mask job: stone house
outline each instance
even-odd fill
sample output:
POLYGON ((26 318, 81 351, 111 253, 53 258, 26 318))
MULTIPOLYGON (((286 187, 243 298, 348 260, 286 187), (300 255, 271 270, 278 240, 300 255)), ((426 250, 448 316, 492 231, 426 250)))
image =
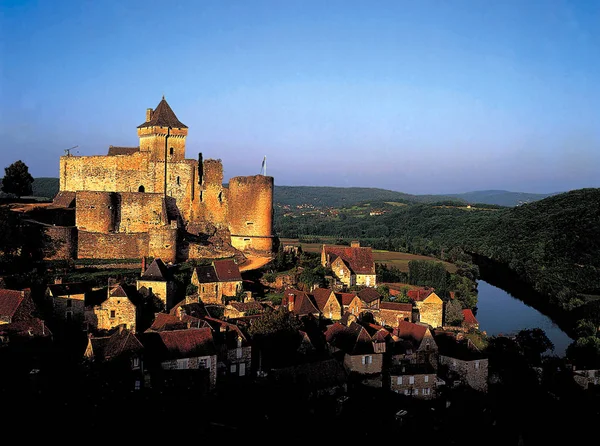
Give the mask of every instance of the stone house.
POLYGON ((231 301, 225 305, 223 317, 226 318, 236 318, 243 317, 247 315, 256 314, 260 314, 265 311, 265 307, 259 302, 253 300, 245 302, 231 301))
POLYGON ((412 322, 413 305, 409 303, 389 302, 380 302, 379 306, 378 323, 385 326, 396 327, 399 321, 405 321, 412 322))
POLYGON ((487 392, 488 386, 488 360, 486 356, 476 348, 470 340, 466 339, 462 339, 458 340, 454 334, 442 331, 435 332, 435 340, 439 350, 439 373, 449 386, 465 385, 482 392, 487 392))
POLYGON ((159 258, 154 259, 147 269, 145 267, 145 257, 142 262, 142 273, 140 278, 136 280, 136 287, 139 294, 144 297, 153 296, 160 300, 163 305, 163 309, 168 311, 172 307, 175 296, 176 286, 171 273, 163 261, 159 258))
POLYGON ((205 320, 209 325, 213 331, 213 336, 217 352, 217 371, 220 376, 235 377, 246 377, 251 375, 252 371, 252 347, 250 341, 237 325, 211 317, 206 317, 205 320))
POLYGON ((337 294, 331 288, 314 288, 312 293, 316 306, 324 317, 334 321, 340 320, 343 313, 343 307, 337 294))
POLYGON ((145 350, 145 361, 148 370, 152 376, 153 385, 164 385, 163 380, 174 381, 181 380, 185 377, 186 383, 190 382, 201 387, 206 383, 208 390, 214 389, 217 382, 217 350, 215 345, 211 328, 176 330, 143 333, 141 340, 145 350))
POLYGON ((434 368, 429 364, 401 364, 390 368, 389 373, 389 383, 391 391, 408 396, 421 399, 432 399, 437 396, 438 386, 444 383, 437 376, 434 368))
POLYGON ((213 261, 211 265, 205 265, 194 268, 190 282, 198 288, 197 292, 201 300, 206 303, 215 304, 222 304, 224 296, 229 297, 233 297, 243 289, 241 274, 238 266, 232 259, 221 260, 213 261))
MULTIPOLYGON (((352 309, 351 306, 353 302, 356 297, 356 293, 338 292, 336 290, 335 294, 338 300, 342 306, 342 314, 347 313, 352 313, 352 309)), ((359 300, 354 304, 353 308, 357 309, 359 300)))
POLYGON ((321 252, 321 263, 323 267, 331 269, 337 280, 347 287, 358 285, 363 285, 369 287, 376 287, 376 272, 371 247, 360 247, 359 241, 352 241, 350 247, 345 246, 323 245, 321 252))
POLYGON ((86 294, 89 290, 87 286, 80 282, 66 283, 62 283, 61 279, 57 279, 55 283, 47 286, 45 292, 46 299, 50 300, 53 310, 53 316, 59 320, 76 322, 81 324, 84 320, 85 308, 85 300, 86 294))
POLYGON ((412 363, 421 364, 430 364, 436 368, 437 362, 438 347, 434 338, 428 326, 421 324, 404 321, 399 321, 398 326, 394 329, 393 333, 399 340, 406 341, 411 345, 412 356, 405 357, 412 363))
POLYGON ((178 314, 156 313, 153 321, 146 331, 147 332, 153 332, 173 330, 179 330, 191 328, 202 328, 210 326, 203 319, 185 314, 184 312, 179 311, 178 314))
POLYGON ((100 330, 110 330, 123 324, 126 329, 135 333, 136 329, 137 314, 135 301, 137 297, 135 289, 124 284, 110 284, 107 290, 106 298, 98 305, 86 306, 85 313, 85 321, 91 329, 100 330))
POLYGON ((0 289, 0 324, 8 324, 31 319, 35 309, 35 305, 32 299, 30 290, 20 290, 0 289))
POLYGON ((143 346, 134 333, 126 329, 125 325, 120 325, 109 336, 101 337, 90 336, 83 356, 96 368, 104 368, 109 367, 113 372, 118 372, 118 376, 114 374, 108 375, 122 381, 125 380, 127 387, 133 390, 138 390, 142 387, 144 366, 143 365, 143 346))
POLYGON ((596 369, 580 369, 578 370, 573 370, 572 375, 575 383, 583 389, 596 389, 600 384, 600 370, 596 369))
POLYGON ((294 288, 288 288, 284 293, 281 305, 287 308, 289 312, 291 312, 298 316, 306 316, 311 315, 315 317, 319 317, 320 312, 308 293, 294 288))
POLYGON ((325 338, 329 346, 330 351, 334 356, 341 356, 343 365, 349 373, 357 375, 367 384, 382 387, 381 376, 383 364, 383 353, 377 352, 372 337, 364 327, 356 322, 352 322, 348 327, 337 322, 331 325, 325 330, 325 338))
POLYGON ((415 300, 415 304, 418 311, 418 315, 420 323, 428 324, 433 328, 437 328, 443 326, 443 313, 444 303, 435 292, 431 292, 427 297, 422 300, 415 300))

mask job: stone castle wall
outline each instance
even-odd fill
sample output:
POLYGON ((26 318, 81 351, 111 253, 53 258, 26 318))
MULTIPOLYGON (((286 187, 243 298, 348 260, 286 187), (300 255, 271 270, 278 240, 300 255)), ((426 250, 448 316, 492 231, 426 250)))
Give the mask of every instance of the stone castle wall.
POLYGON ((272 247, 272 241, 273 213, 272 208, 274 183, 272 177, 260 175, 253 176, 240 176, 229 179, 229 226, 232 237, 232 245, 238 249, 247 250, 270 251, 272 247))
POLYGON ((149 241, 150 237, 148 233, 104 233, 84 231, 80 230, 78 236, 78 244, 77 257, 81 259, 85 258, 98 259, 110 258, 115 259, 127 259, 140 258, 144 256, 149 256, 149 241))

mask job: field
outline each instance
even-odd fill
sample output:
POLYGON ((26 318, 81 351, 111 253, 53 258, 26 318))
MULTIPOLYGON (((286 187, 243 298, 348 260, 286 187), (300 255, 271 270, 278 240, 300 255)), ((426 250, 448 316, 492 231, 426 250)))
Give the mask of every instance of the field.
MULTIPOLYGON (((408 272, 408 261, 415 260, 440 261, 440 260, 433 257, 412 254, 400 252, 379 250, 373 250, 373 255, 375 263, 386 264, 388 267, 393 266, 404 272, 408 272)), ((317 253, 321 253, 322 243, 299 243, 297 239, 290 239, 282 238, 280 240, 283 245, 288 245, 301 246, 304 251, 308 252, 317 253)), ((455 273, 457 268, 454 264, 446 262, 442 262, 448 272, 455 273)))

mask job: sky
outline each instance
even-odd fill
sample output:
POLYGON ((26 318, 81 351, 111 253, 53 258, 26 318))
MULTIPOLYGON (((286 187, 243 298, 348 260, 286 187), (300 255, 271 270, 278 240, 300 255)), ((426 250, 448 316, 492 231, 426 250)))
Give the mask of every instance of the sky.
POLYGON ((98 1, 0 1, 0 168, 22 159, 34 177, 58 177, 59 157, 70 147, 75 155, 104 155, 110 146, 138 146, 137 126, 145 121, 145 109, 157 107, 163 95, 181 121, 189 127, 185 157, 222 159, 225 181, 234 176, 260 174, 263 156, 276 185, 303 186, 375 187, 415 194, 440 194, 495 189, 524 192, 552 193, 600 185, 600 1, 534 0, 407 1, 297 0, 98 1))

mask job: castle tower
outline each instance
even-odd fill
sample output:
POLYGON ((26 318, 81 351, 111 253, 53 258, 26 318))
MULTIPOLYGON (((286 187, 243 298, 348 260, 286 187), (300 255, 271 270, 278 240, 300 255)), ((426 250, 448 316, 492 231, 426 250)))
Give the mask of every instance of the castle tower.
POLYGON ((150 108, 146 110, 146 121, 137 127, 140 140, 140 152, 150 152, 151 156, 150 159, 156 161, 165 161, 169 162, 185 160, 185 140, 188 133, 188 127, 179 121, 175 114, 163 96, 162 100, 154 110, 150 108))

